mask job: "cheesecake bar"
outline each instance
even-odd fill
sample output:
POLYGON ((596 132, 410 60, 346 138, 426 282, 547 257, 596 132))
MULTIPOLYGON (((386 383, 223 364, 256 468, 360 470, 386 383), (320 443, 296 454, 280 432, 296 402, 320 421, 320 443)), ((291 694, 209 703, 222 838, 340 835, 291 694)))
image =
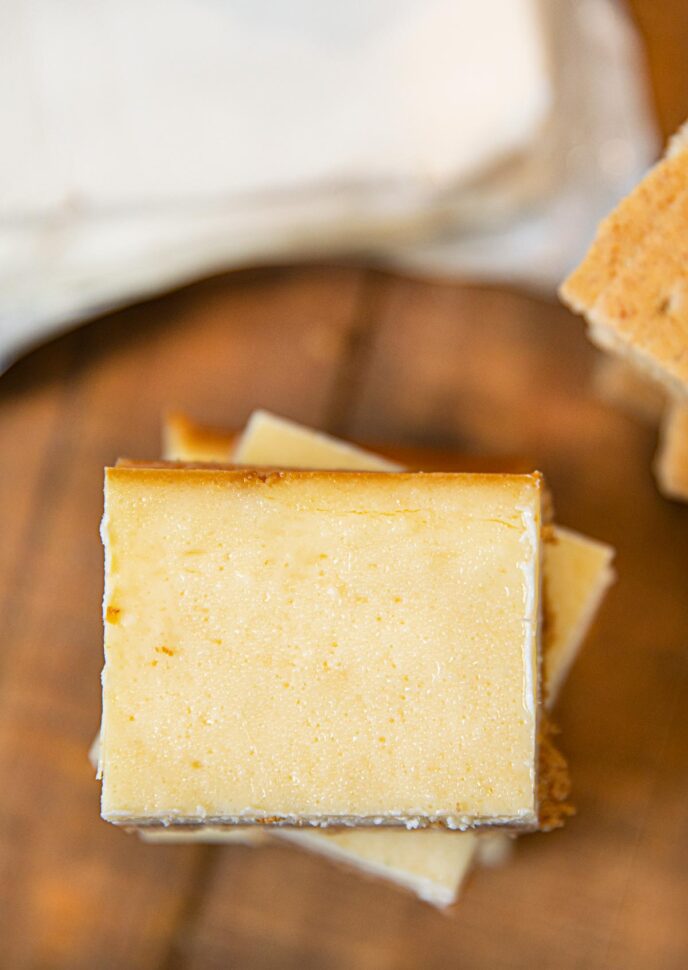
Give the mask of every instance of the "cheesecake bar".
POLYGON ((542 483, 539 475, 369 474, 118 467, 107 471, 103 539, 106 547, 105 652, 100 760, 103 817, 118 824, 195 823, 447 826, 456 829, 498 824, 524 829, 538 826, 538 639, 540 604, 540 530, 542 483))
POLYGON ((664 413, 660 429, 660 440, 658 452, 655 461, 655 474, 660 490, 668 497, 688 502, 688 403, 673 402, 668 404, 664 413))
POLYGON ((674 395, 688 397, 688 201, 688 140, 683 132, 674 139, 667 154, 601 224, 596 237, 581 265, 569 276, 560 289, 560 298, 574 310, 586 316, 591 339, 601 347, 619 355, 661 383, 674 395))

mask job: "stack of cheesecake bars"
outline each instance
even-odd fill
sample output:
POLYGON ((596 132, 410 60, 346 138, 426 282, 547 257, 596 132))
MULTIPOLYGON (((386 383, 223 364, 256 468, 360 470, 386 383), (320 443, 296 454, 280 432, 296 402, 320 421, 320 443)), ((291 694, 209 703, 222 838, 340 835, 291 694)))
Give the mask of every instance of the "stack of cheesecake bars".
POLYGON ((467 461, 467 473, 409 471, 368 452, 264 412, 255 412, 241 436, 203 429, 180 415, 167 419, 164 462, 121 462, 106 471, 102 536, 106 552, 103 718, 95 754, 102 783, 102 817, 152 840, 239 841, 256 845, 282 838, 406 888, 436 906, 452 904, 471 865, 502 852, 516 835, 555 828, 571 813, 567 765, 553 743, 550 712, 613 575, 609 546, 555 525, 543 476, 467 461))

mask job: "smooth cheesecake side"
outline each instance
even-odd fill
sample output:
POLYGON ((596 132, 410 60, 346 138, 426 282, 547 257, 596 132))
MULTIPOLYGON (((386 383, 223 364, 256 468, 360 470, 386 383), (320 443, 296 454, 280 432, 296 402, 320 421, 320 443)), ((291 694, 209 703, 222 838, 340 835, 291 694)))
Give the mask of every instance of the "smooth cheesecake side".
POLYGON ((103 817, 118 824, 235 823, 439 825, 454 828, 499 824, 527 828, 537 827, 538 635, 539 624, 541 480, 539 476, 293 472, 264 474, 226 470, 121 468, 107 470, 103 537, 106 547, 104 708, 100 759, 103 817))
POLYGON ((394 471, 401 470, 397 464, 344 441, 263 410, 257 410, 252 413, 246 426, 233 450, 231 461, 237 465, 254 466, 276 465, 286 468, 305 468, 309 469, 394 471))
POLYGON ((574 662, 604 598, 615 578, 613 565, 614 549, 609 545, 558 525, 546 543, 544 559, 544 579, 545 631, 543 635, 543 678, 545 701, 548 708, 554 704, 574 662))

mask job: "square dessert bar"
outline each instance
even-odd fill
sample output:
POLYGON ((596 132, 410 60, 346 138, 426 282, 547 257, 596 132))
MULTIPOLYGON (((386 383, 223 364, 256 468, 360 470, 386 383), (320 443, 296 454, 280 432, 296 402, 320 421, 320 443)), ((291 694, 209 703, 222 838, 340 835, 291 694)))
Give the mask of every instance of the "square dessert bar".
POLYGON ((542 479, 537 475, 471 475, 444 473, 263 472, 225 469, 119 467, 107 470, 103 539, 106 547, 105 654, 100 762, 103 818, 125 825, 172 823, 442 826, 457 829, 498 824, 522 828, 538 827, 537 792, 542 479))

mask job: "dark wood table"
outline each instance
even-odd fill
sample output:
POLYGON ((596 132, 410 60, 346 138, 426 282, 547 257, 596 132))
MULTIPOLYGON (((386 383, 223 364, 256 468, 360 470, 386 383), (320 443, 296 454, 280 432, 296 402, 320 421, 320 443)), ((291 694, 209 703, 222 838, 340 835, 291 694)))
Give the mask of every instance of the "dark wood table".
MULTIPOLYGON (((102 319, 53 342, 21 361, 0 381, 2 643, 0 664, 0 968, 115 968, 393 970, 464 968, 682 968, 688 965, 688 508, 660 499, 649 474, 656 433, 597 400, 589 387, 595 352, 586 341, 581 323, 557 305, 503 290, 415 282, 353 266, 314 266, 228 275, 102 319), (554 489, 558 520, 616 545, 619 577, 561 700, 562 747, 570 758, 579 813, 561 833, 524 839, 508 868, 476 872, 458 907, 444 916, 391 887, 373 883, 292 848, 147 846, 98 820, 99 789, 85 755, 100 714, 102 560, 98 532, 102 498, 102 467, 120 455, 155 457, 160 451, 160 413, 178 407, 205 421, 238 428, 257 405, 365 442, 434 447, 440 462, 458 451, 525 454, 547 474, 554 489)), ((688 13, 683 3, 635 2, 648 41, 662 123, 668 131, 688 113, 688 13)))

